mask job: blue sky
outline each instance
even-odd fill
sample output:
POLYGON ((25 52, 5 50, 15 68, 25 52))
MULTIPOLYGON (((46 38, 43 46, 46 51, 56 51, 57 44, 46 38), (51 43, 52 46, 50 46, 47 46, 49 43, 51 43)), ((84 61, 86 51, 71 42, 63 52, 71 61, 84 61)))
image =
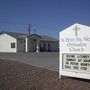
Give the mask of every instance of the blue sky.
POLYGON ((90 0, 0 0, 0 31, 7 31, 18 32, 27 33, 28 26, 29 22, 31 25, 31 29, 32 29, 31 33, 34 33, 34 29, 36 29, 36 31, 35 33, 39 34, 43 34, 52 36, 56 38, 58 38, 58 35, 59 31, 64 29, 77 22, 78 23, 84 24, 86 25, 90 25, 90 0))

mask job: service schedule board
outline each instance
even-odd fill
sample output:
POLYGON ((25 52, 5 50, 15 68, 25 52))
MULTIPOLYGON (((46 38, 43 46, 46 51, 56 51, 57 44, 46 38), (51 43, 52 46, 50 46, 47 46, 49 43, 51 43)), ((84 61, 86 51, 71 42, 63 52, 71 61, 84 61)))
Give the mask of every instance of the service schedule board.
POLYGON ((62 68, 67 71, 70 71, 78 73, 90 73, 90 54, 64 54, 66 53, 62 54, 62 58, 63 60, 62 64, 63 62, 62 66, 63 64, 62 68))

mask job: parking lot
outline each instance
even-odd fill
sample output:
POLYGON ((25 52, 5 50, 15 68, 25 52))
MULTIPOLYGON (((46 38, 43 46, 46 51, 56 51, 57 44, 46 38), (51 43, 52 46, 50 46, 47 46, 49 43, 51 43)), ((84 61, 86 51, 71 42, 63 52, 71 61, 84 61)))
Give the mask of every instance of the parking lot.
POLYGON ((55 71, 58 71, 59 69, 59 53, 55 52, 42 52, 38 53, 0 53, 0 59, 12 60, 24 63, 36 66, 44 68, 55 71))

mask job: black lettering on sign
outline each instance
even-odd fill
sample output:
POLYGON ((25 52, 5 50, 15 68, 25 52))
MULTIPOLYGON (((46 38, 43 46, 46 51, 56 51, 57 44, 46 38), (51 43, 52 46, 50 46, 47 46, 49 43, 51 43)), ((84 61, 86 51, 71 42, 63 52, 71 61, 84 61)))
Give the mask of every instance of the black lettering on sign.
POLYGON ((70 69, 71 69, 71 67, 67 65, 65 65, 65 68, 70 69))
POLYGON ((69 62, 65 62, 65 64, 69 64, 69 62))
POLYGON ((81 63, 81 66, 88 66, 88 64, 86 63, 81 63))
POLYGON ((66 55, 66 57, 73 58, 75 58, 75 55, 66 55))
POLYGON ((87 71, 87 67, 80 67, 81 70, 83 70, 87 71))
POLYGON ((77 58, 89 58, 89 55, 77 55, 77 58))
POLYGON ((76 61, 76 59, 72 59, 66 58, 66 61, 76 61))
POLYGON ((82 62, 82 59, 78 59, 78 62, 82 62))
POLYGON ((78 65, 78 62, 72 62, 69 64, 74 65, 78 65))
POLYGON ((90 62, 90 59, 84 59, 83 62, 90 62))
POLYGON ((79 69, 79 67, 77 66, 73 66, 73 69, 79 69))

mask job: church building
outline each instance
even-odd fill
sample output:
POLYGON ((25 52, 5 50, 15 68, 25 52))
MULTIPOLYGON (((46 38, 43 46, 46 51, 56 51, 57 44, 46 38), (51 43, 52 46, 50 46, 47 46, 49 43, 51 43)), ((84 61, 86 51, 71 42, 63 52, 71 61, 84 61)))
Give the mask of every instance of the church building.
POLYGON ((59 44, 58 40, 52 37, 44 35, 31 34, 31 35, 19 33, 13 32, 8 32, 2 31, 4 32, 0 32, 0 52, 16 52, 14 53, 19 52, 58 52, 59 48, 59 44))

